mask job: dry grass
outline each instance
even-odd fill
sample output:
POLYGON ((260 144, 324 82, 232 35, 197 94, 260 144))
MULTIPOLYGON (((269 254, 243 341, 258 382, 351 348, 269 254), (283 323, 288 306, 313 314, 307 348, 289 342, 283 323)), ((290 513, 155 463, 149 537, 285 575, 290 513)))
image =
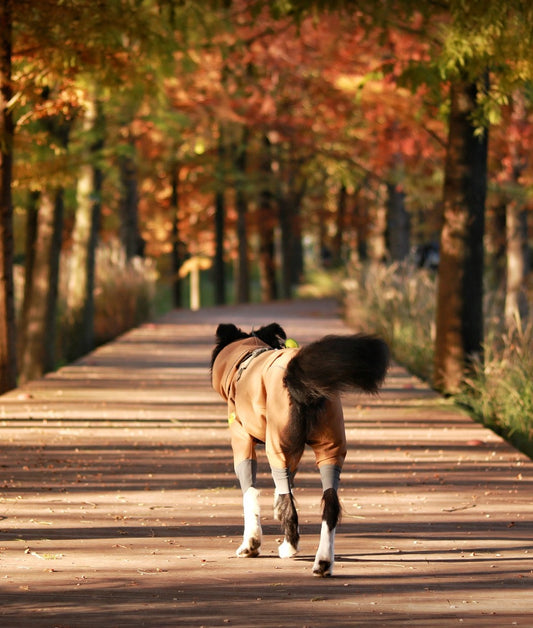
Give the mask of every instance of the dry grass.
MULTIPOLYGON (((404 263, 387 266, 379 265, 358 269, 344 282, 346 310, 348 319, 382 335, 388 341, 395 359, 431 384, 435 336, 436 276, 404 263)), ((456 398, 457 402, 467 407, 476 418, 533 457, 533 324, 525 325, 519 320, 512 331, 502 329, 500 315, 486 315, 486 337, 483 362, 478 361, 466 380, 463 390, 456 398)), ((492 293, 486 296, 486 310, 492 309, 498 301, 492 293)))

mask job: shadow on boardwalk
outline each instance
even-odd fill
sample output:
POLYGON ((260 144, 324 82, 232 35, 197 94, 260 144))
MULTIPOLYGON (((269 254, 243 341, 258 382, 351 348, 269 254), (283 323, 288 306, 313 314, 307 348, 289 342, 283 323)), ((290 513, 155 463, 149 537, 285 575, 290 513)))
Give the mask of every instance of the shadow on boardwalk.
POLYGON ((327 300, 202 310, 196 313, 175 311, 153 324, 145 325, 44 379, 0 397, 1 470, 0 513, 0 625, 9 627, 162 626, 412 626, 533 626, 533 463, 465 416, 402 369, 394 365, 379 398, 347 395, 344 401, 349 450, 342 480, 343 521, 337 536, 336 577, 323 581, 310 576, 319 527, 320 485, 310 452, 305 455, 296 490, 303 536, 300 556, 287 561, 277 558, 278 527, 271 517, 272 487, 264 457, 260 458, 264 537, 263 556, 249 560, 233 557, 242 532, 240 494, 234 477, 225 421, 226 408, 210 387, 208 365, 216 323, 224 321, 250 327, 277 320, 300 343, 328 333, 348 332, 335 303, 327 300))

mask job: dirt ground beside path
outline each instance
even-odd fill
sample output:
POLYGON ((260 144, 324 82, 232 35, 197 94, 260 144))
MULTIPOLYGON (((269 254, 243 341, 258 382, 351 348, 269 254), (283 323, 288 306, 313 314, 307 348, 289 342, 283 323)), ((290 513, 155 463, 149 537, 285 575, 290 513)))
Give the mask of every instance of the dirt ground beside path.
POLYGON ((348 332, 335 302, 328 300, 208 309, 196 313, 177 311, 127 334, 76 363, 0 398, 0 626, 40 628, 218 626, 299 627, 342 626, 533 626, 533 463, 453 407, 400 367, 393 365, 381 396, 373 398, 347 394, 344 401, 349 450, 342 478, 343 520, 337 535, 335 577, 326 580, 311 577, 319 529, 320 487, 311 452, 305 454, 296 489, 302 534, 301 551, 294 561, 278 559, 279 526, 272 519, 273 490, 264 455, 260 451, 260 480, 264 541, 262 557, 242 560, 233 555, 242 535, 241 496, 233 473, 224 404, 210 388, 208 364, 217 322, 234 322, 247 328, 276 320, 298 341, 307 342, 326 333, 348 332))

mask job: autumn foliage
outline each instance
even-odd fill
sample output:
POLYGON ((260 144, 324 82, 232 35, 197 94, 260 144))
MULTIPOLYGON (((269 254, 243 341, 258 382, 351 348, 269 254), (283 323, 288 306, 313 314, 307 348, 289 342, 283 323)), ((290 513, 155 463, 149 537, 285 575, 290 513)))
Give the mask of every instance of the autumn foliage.
MULTIPOLYGON (((284 12, 282 4, 245 1, 214 3, 112 0, 98 11, 87 0, 43 1, 37 9, 30 0, 19 0, 1 25, 12 61, 11 76, 2 77, 12 93, 8 112, 14 123, 13 176, 10 185, 14 209, 14 260, 25 263, 27 278, 31 278, 31 251, 39 251, 39 234, 28 229, 32 210, 44 220, 43 200, 48 203, 47 229, 55 229, 57 246, 44 253, 46 260, 61 252, 95 248, 97 242, 121 240, 127 257, 143 255, 155 258, 163 281, 172 286, 175 306, 185 305, 182 266, 190 258, 212 260, 204 279, 213 284, 212 298, 220 303, 237 299, 291 297, 308 268, 398 260, 407 257, 414 246, 439 241, 442 222, 444 166, 447 152, 450 93, 456 67, 470 67, 473 82, 495 49, 484 48, 477 56, 468 47, 468 34, 458 39, 459 27, 474 19, 484 37, 503 30, 501 12, 462 15, 453 2, 438 9, 414 8, 410 2, 397 2, 389 13, 380 5, 364 13, 347 3, 348 10, 331 3, 331 12, 292 3, 292 11, 284 12), (81 224, 89 225, 86 240, 80 234, 81 224), (82 220, 80 198, 87 200, 82 220), (493 30, 482 30, 492 18, 493 30), (44 19, 54 27, 41 29, 44 19)), ((499 241, 503 207, 512 201, 526 226, 530 204, 532 117, 530 94, 523 87, 529 71, 520 58, 513 60, 514 79, 492 72, 490 94, 484 94, 472 123, 480 134, 490 121, 487 244, 495 282, 504 282, 505 243, 499 241)), ((91 324, 91 298, 71 304, 74 319, 91 324)), ((90 275, 86 290, 93 291, 94 251, 82 265, 90 275)), ((39 317, 42 321, 55 317, 53 300, 39 317)), ((52 291, 59 281, 53 272, 45 275, 52 291)), ((11 218, 7 209, 2 223, 9 228, 11 218)), ((29 372, 38 374, 43 368, 34 364, 29 372)), ((511 54, 501 39, 502 54, 511 54)), ((21 309, 34 307, 30 298, 21 309)), ((515 287, 522 291, 522 276, 515 287)))

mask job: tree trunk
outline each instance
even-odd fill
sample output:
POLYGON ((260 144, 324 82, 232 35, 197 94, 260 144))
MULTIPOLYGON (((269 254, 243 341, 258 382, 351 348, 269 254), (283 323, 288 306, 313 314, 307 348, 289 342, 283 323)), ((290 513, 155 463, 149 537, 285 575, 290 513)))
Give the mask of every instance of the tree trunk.
POLYGON ((477 137, 472 122, 472 114, 476 107, 477 88, 475 84, 458 80, 451 84, 451 104, 443 196, 444 222, 441 234, 434 380, 437 388, 445 393, 456 393, 459 389, 473 357, 482 355, 483 327, 483 251, 484 213, 487 179, 487 131, 477 137))
POLYGON ((507 203, 503 200, 499 200, 494 206, 490 212, 487 212, 485 241, 486 245, 485 249, 486 257, 486 284, 490 291, 498 293, 498 301, 504 296, 506 281, 507 248, 506 237, 506 221, 507 203))
POLYGON ((33 271, 35 267, 35 257, 36 245, 38 238, 38 207, 40 196, 40 191, 29 191, 26 209, 25 240, 24 281, 24 285, 23 298, 18 322, 17 349, 18 364, 21 365, 25 351, 26 341, 26 334, 28 327, 29 311, 32 298, 33 275, 33 271))
POLYGON ((279 220, 281 235, 282 276, 281 287, 282 298, 292 299, 293 287, 300 283, 304 270, 302 235, 301 204, 306 190, 306 179, 299 176, 299 163, 289 155, 277 189, 277 197, 279 212, 279 220))
POLYGON ((144 256, 144 242, 139 230, 138 205, 139 200, 138 187, 138 179, 137 168, 135 160, 135 144, 134 139, 130 134, 128 138, 130 153, 119 158, 119 167, 122 190, 122 194, 119 206, 120 220, 120 239, 124 249, 127 261, 136 256, 144 256))
POLYGON ((222 123, 219 126, 218 153, 218 173, 217 188, 215 194, 215 253, 213 273, 215 298, 215 305, 222 305, 226 303, 226 279, 224 257, 225 223, 225 216, 226 212, 225 201, 225 193, 224 188, 226 183, 226 179, 225 175, 226 171, 225 163, 226 155, 224 131, 222 123))
POLYGON ((260 193, 258 210, 259 216, 259 257, 261 288, 261 299, 265 302, 277 299, 278 294, 276 280, 275 246, 275 228, 277 220, 274 209, 272 187, 271 149, 268 137, 264 135, 263 140, 261 160, 262 186, 260 193))
POLYGON ((21 341, 20 379, 22 383, 41 377, 55 367, 56 312, 60 242, 62 223, 62 191, 43 190, 41 194, 37 218, 36 230, 28 239, 28 244, 33 247, 33 252, 28 251, 29 257, 26 268, 25 287, 21 341))
POLYGON ((179 273, 180 268, 184 261, 184 245, 180 238, 179 223, 179 174, 180 168, 178 164, 174 163, 171 167, 170 180, 171 178, 171 196, 170 207, 172 215, 172 239, 171 262, 172 284, 172 299, 174 308, 181 308, 183 305, 182 292, 182 280, 179 273))
POLYGON ((393 261, 399 261, 403 260, 408 256, 410 248, 410 222, 409 215, 405 207, 405 194, 397 184, 391 183, 387 183, 387 232, 388 248, 390 256, 393 261))
POLYGON ((332 244, 332 257, 334 266, 340 266, 343 262, 343 254, 344 236, 346 232, 347 196, 348 198, 347 189, 344 183, 340 186, 337 203, 336 229, 332 244))
POLYGON ((12 16, 13 0, 5 0, 0 5, 0 203, 0 394, 16 387, 17 362, 16 355, 16 329, 14 295, 13 268, 13 213, 11 191, 12 179, 14 126, 10 103, 12 95, 11 70, 12 62, 12 16))
POLYGON ((102 178, 101 172, 93 166, 94 157, 103 145, 101 122, 98 112, 99 103, 94 99, 87 102, 84 121, 84 129, 87 134, 94 134, 98 139, 89 149, 86 163, 81 166, 78 178, 76 199, 77 205, 72 240, 71 264, 69 278, 67 303, 71 327, 69 334, 69 346, 67 350, 67 357, 72 360, 90 351, 94 345, 94 282, 96 249, 101 207, 100 201, 102 178))
POLYGON ((293 254, 292 243, 293 240, 291 227, 293 220, 293 209, 285 196, 282 193, 278 198, 279 217, 281 236, 281 255, 282 259, 281 278, 281 294, 284 299, 288 299, 292 298, 293 275, 292 266, 292 258, 293 254))
POLYGON ((46 316, 44 335, 44 358, 43 362, 44 372, 50 371, 56 368, 57 313, 58 309, 60 264, 63 236, 64 210, 64 189, 57 189, 55 192, 54 207, 54 214, 52 232, 52 240, 50 254, 50 260, 49 275, 50 281, 47 301, 46 316))
MULTIPOLYGON (((506 245, 507 251, 506 262, 505 324, 508 328, 512 328, 528 318, 528 304, 527 283, 530 265, 528 241, 528 217, 527 210, 519 198, 509 198, 506 208, 506 245)), ((526 165, 528 156, 521 151, 521 139, 528 124, 528 118, 524 93, 516 92, 513 98, 512 116, 511 121, 517 132, 510 141, 510 152, 512 163, 511 185, 515 190, 520 188, 520 177, 526 165)))
POLYGON ((236 175, 236 200, 237 222, 237 231, 238 249, 236 298, 238 303, 246 303, 250 301, 250 285, 248 233, 247 217, 248 209, 248 204, 244 188, 245 184, 247 152, 248 131, 245 127, 243 131, 241 145, 237 147, 235 159, 236 175))
POLYGON ((372 264, 377 264, 386 261, 388 256, 386 239, 387 225, 387 208, 385 203, 380 202, 379 197, 382 195, 378 195, 376 202, 368 207, 368 223, 366 237, 366 250, 368 258, 372 264))
MULTIPOLYGON (((64 205, 64 189, 47 187, 41 192, 31 192, 27 209, 24 298, 19 329, 19 349, 20 381, 24 382, 38 378, 56 367, 57 303, 59 289, 59 270, 62 245, 64 205)), ((40 125, 48 134, 52 145, 59 146, 66 152, 69 142, 71 122, 60 115, 52 115, 42 119, 40 125)), ((48 97, 49 90, 43 88, 43 101, 48 97)))
POLYGON ((529 269, 529 263, 527 210, 514 200, 507 203, 506 212, 507 258, 506 279, 505 310, 505 323, 508 328, 514 328, 522 321, 526 321, 528 314, 527 281, 529 269))

